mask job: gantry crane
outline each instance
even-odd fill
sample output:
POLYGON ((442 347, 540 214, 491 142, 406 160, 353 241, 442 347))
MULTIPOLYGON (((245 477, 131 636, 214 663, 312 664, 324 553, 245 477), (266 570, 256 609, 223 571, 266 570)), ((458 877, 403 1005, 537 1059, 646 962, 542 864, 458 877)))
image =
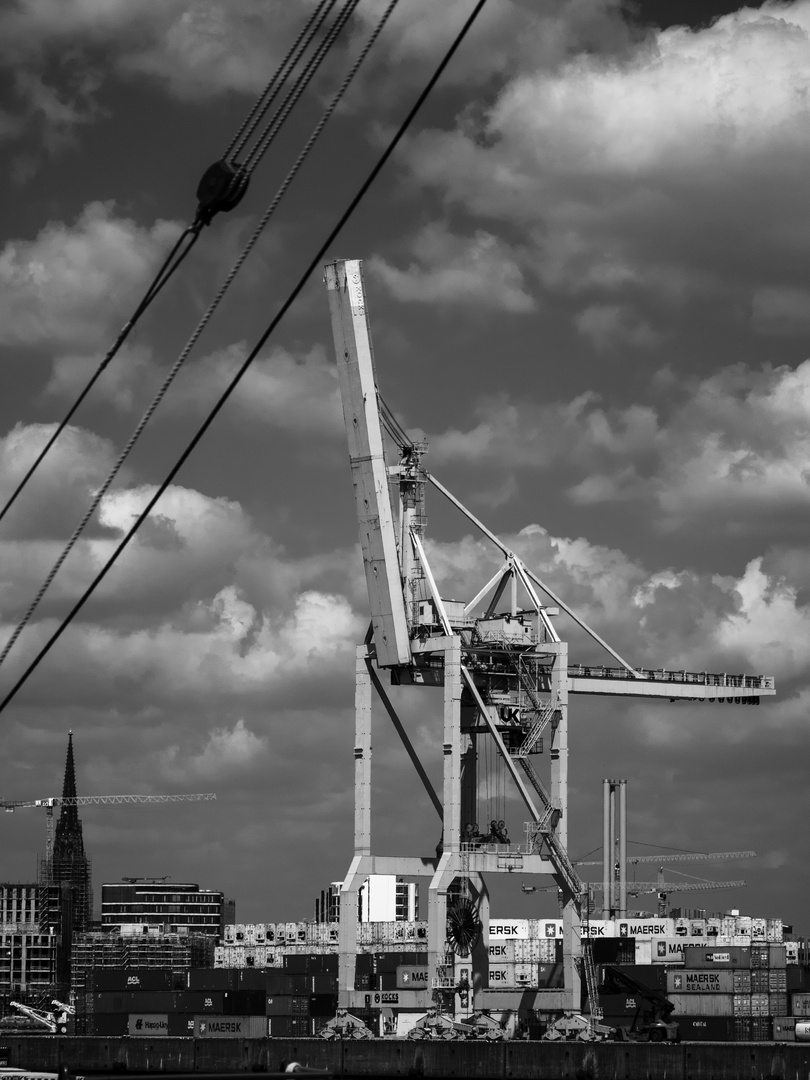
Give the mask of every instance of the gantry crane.
POLYGON ((482 1008, 488 961, 480 931, 490 918, 485 874, 511 872, 552 876, 564 896, 564 990, 537 991, 534 1008, 563 1011, 579 1003, 581 976, 585 976, 595 1021, 599 1017, 592 958, 580 925, 586 891, 568 854, 568 697, 572 693, 751 703, 776 692, 772 677, 645 669, 631 666, 422 465, 427 445, 408 438, 378 394, 361 261, 340 259, 324 267, 371 618, 370 632, 356 653, 354 857, 341 888, 339 1004, 342 1009, 368 1007, 368 995, 355 987, 358 888, 370 873, 428 876, 428 990, 399 990, 396 1003, 401 1008, 439 1007, 443 1012, 482 1008), (382 701, 441 820, 444 833, 435 857, 373 856, 371 846, 371 765, 372 687, 382 701), (467 603, 443 598, 425 551, 425 489, 429 482, 502 553, 503 566, 467 603), (440 800, 384 689, 379 672, 386 672, 395 686, 443 686, 443 796, 440 800), (493 747, 529 813, 522 843, 507 843, 504 833, 482 836, 474 831, 476 791, 485 760, 484 746, 493 747), (553 624, 562 609, 612 658, 613 667, 569 665, 567 646, 553 624), (460 994, 455 958, 471 954, 472 994, 460 994), (547 740, 550 776, 544 781, 535 767, 547 740), (387 462, 384 427, 397 449, 397 463, 387 462))
POLYGON ((53 852, 54 828, 54 808, 58 806, 73 806, 132 803, 162 803, 216 800, 215 793, 199 794, 153 795, 104 795, 73 797, 49 797, 40 799, 12 801, 0 799, 0 807, 9 814, 21 808, 44 808, 46 815, 46 858, 51 859, 53 852))

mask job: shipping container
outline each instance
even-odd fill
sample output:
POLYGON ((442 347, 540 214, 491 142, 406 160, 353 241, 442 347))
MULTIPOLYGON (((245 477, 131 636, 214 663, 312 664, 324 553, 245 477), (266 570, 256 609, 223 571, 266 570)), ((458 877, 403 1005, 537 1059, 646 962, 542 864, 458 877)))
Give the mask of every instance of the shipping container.
POLYGON ((773 1016, 786 1015, 788 1010, 788 996, 786 992, 775 992, 769 994, 768 1015, 773 1016))
POLYGON ((766 944, 751 945, 750 954, 750 965, 752 969, 767 969, 771 966, 770 961, 770 945, 766 944))
POLYGON ((751 992, 756 993, 767 992, 769 989, 769 971, 766 969, 753 969, 750 971, 751 985, 751 992))
POLYGON ((786 954, 786 963, 793 965, 799 963, 799 951, 798 942, 786 942, 784 946, 786 954))
POLYGON ((338 988, 338 978, 337 973, 316 973, 310 976, 311 984, 311 990, 313 994, 329 994, 336 993, 338 988))
POLYGON ((622 969, 627 975, 643 986, 666 991, 667 970, 662 966, 654 965, 636 965, 624 965, 622 969))
POLYGON ((308 1015, 309 997, 284 995, 268 996, 265 1003, 265 1014, 269 1016, 282 1015, 308 1015))
POLYGON ((768 984, 767 989, 772 993, 780 992, 784 994, 787 990, 787 968, 781 969, 772 969, 768 971, 768 984))
POLYGON ((556 989, 564 986, 563 977, 563 966, 560 962, 553 964, 541 964, 537 966, 537 986, 544 989, 556 989))
POLYGON ((429 988, 428 971, 427 965, 409 965, 397 967, 396 976, 396 989, 429 988))
POLYGON ((224 968, 191 969, 188 973, 187 985, 189 991, 202 991, 209 992, 224 991, 234 989, 238 977, 234 969, 224 968))
POLYGON ((753 1041, 766 1041, 770 1042, 772 1039, 773 1030, 772 1018, 768 1016, 752 1017, 752 1031, 751 1033, 753 1041))
POLYGON ((786 967, 786 950, 784 944, 771 944, 768 946, 769 952, 769 966, 772 970, 786 967))
POLYGON ((700 945, 705 944, 704 939, 691 936, 684 936, 672 938, 662 938, 653 941, 651 949, 651 963, 684 964, 684 948, 688 945, 700 945))
POLYGON ((684 965, 689 968, 747 968, 751 967, 751 955, 752 947, 705 945, 701 946, 693 945, 684 946, 684 965))
POLYGON ((789 995, 790 1005, 790 1015, 800 1018, 810 1018, 810 993, 806 992, 794 992, 789 995))
MULTIPOLYGON (((218 1011, 224 1015, 265 1015, 265 992, 261 990, 239 990, 226 993, 222 995, 221 1007, 218 1011)), ((215 1011, 207 1002, 205 1007, 194 1011, 200 1013, 204 1012, 215 1011)), ((178 1011, 193 1011, 188 1008, 178 1011)))
POLYGON ((512 943, 514 951, 514 959, 516 963, 539 963, 541 958, 540 955, 540 940, 518 940, 512 943))
POLYGON ((265 973, 265 994, 270 996, 283 995, 292 995, 298 990, 303 991, 309 989, 308 976, 297 976, 293 974, 281 973, 265 973))
POLYGON ((630 920, 616 920, 614 924, 615 930, 615 936, 649 940, 675 937, 674 920, 669 918, 664 919, 630 920))
POLYGON ((497 964, 506 963, 514 963, 516 958, 516 947, 518 942, 512 941, 507 942, 498 942, 490 943, 488 947, 488 954, 489 962, 497 964))
POLYGON ((679 1036, 682 1041, 731 1041, 734 1036, 734 1019, 729 1017, 707 1017, 706 1016, 677 1016, 676 1020, 679 1026, 679 1036))
POLYGON ((795 1041, 795 1034, 796 1018, 788 1016, 774 1016, 772 1021, 773 1027, 773 1037, 774 1041, 795 1041))
POLYGON ((156 1036, 165 1037, 169 1035, 168 1024, 168 1014, 129 1014, 127 1032, 129 1036, 147 1037, 151 1038, 156 1036))
POLYGON ((733 1015, 741 1017, 751 1017, 751 993, 735 993, 733 996, 733 1015))
POLYGON ((309 1015, 313 1017, 334 1017, 337 1011, 338 1003, 338 998, 336 993, 320 993, 311 995, 309 999, 309 1015))
POLYGON ((499 987, 515 987, 515 964, 489 964, 488 986, 496 988, 499 987))
POLYGON ((267 1033, 267 1017, 245 1016, 206 1016, 194 1016, 194 1038, 264 1038, 267 1033))
POLYGON ((599 1005, 605 1016, 621 1017, 624 1022, 627 1017, 634 1017, 644 1004, 643 999, 637 995, 625 993, 619 994, 599 994, 599 1005))
POLYGON ((307 1037, 314 1032, 313 1022, 309 1017, 287 1016, 271 1016, 266 1019, 267 1035, 272 1038, 286 1038, 307 1037))
POLYGON ((528 919, 516 919, 514 920, 490 920, 488 924, 488 931, 487 935, 489 944, 505 940, 512 941, 519 939, 528 939, 529 935, 528 919))
POLYGON ((747 969, 735 969, 732 971, 733 981, 733 992, 736 994, 744 994, 749 995, 752 991, 752 980, 753 972, 747 969))
POLYGON ((119 1037, 127 1034, 128 1018, 128 1013, 114 1013, 108 1014, 98 1013, 87 1018, 89 1035, 108 1037, 119 1037))
POLYGON ((194 1016, 191 1014, 175 1013, 173 1014, 168 1014, 168 1035, 171 1037, 194 1037, 194 1016))
POLYGON ((690 969, 667 971, 667 993, 720 994, 729 995, 734 993, 734 971, 730 970, 690 969))
POLYGON ((751 998, 751 1011, 752 1017, 760 1017, 769 1015, 769 995, 766 993, 752 993, 751 998))
POLYGON ((634 955, 635 965, 638 966, 651 965, 653 961, 653 942, 650 940, 636 940, 635 941, 634 955))
POLYGON ((750 1017, 739 1016, 734 1018, 733 1025, 733 1040, 739 1042, 747 1042, 751 1040, 752 1034, 752 1021, 750 1017))
MULTIPOLYGON (((515 963, 515 984, 521 986, 538 986, 538 973, 539 965, 528 963, 515 963)), ((544 965, 545 968, 550 965, 544 965)))
POLYGON ((667 995, 675 1007, 673 1019, 677 1019, 680 1013, 695 1016, 733 1016, 733 994, 707 993, 703 994, 693 993, 672 993, 667 995))

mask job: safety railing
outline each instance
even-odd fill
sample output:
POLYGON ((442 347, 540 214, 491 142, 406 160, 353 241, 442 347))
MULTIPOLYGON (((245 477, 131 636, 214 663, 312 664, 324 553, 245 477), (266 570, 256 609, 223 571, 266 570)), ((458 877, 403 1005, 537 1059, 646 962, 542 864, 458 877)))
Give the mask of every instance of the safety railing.
POLYGON ((603 666, 589 666, 578 664, 568 666, 568 675, 572 678, 616 679, 697 685, 731 688, 774 689, 774 676, 735 675, 724 673, 690 672, 681 670, 653 669, 635 668, 639 679, 635 679, 625 668, 610 668, 603 666))

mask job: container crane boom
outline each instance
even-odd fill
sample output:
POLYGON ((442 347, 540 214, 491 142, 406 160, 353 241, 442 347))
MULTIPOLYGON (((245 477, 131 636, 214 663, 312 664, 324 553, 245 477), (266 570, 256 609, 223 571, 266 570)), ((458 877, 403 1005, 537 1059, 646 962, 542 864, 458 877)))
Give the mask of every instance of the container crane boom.
POLYGON ((348 439, 351 470, 378 665, 382 668, 410 664, 411 653, 401 571, 384 448, 374 361, 360 260, 342 260, 325 265, 325 278, 329 299, 341 396, 348 439))

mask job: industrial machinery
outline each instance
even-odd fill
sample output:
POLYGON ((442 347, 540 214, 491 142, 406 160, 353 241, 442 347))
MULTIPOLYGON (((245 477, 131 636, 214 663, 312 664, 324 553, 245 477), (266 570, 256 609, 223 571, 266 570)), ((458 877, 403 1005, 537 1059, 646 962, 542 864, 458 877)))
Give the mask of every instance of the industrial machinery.
POLYGON ((500 1041, 505 1038, 505 1032, 500 1023, 488 1014, 480 1012, 470 1015, 461 1022, 443 1014, 436 1007, 430 1007, 424 1017, 419 1019, 408 1033, 407 1038, 413 1040, 441 1039, 446 1040, 473 1040, 500 1041))
POLYGON ((319 1033, 320 1037, 328 1040, 345 1039, 368 1039, 373 1037, 373 1033, 363 1021, 352 1015, 346 1009, 339 1009, 335 1017, 326 1023, 319 1033))
POLYGON ((661 989, 646 986, 632 977, 620 967, 604 966, 602 970, 602 989, 611 992, 627 991, 636 996, 638 1001, 636 1012, 628 1026, 617 1027, 615 1038, 620 1041, 680 1042, 679 1025, 670 1019, 675 1007, 661 989))
POLYGON ((483 1008, 488 977, 487 934, 490 904, 485 878, 492 873, 550 877, 562 893, 564 933, 564 988, 535 991, 534 1008, 561 1014, 579 1007, 582 979, 586 982, 592 1026, 600 1020, 594 969, 588 934, 581 927, 586 892, 568 853, 568 696, 579 693, 686 700, 757 702, 776 691, 771 677, 639 669, 628 663, 534 573, 513 550, 475 516, 423 466, 426 444, 408 437, 378 393, 361 261, 342 260, 326 264, 325 274, 371 617, 370 631, 356 653, 354 855, 340 892, 339 1003, 342 1009, 393 1006, 413 1011, 430 1008, 458 1019, 483 1008), (374 995, 355 987, 358 890, 370 873, 428 877, 428 987, 374 995), (371 775, 372 691, 376 694, 399 735, 442 825, 437 852, 414 857, 371 853, 371 775), (502 565, 489 581, 470 589, 470 600, 451 600, 443 595, 425 550, 425 491, 430 483, 501 553, 502 565), (441 737, 444 778, 439 798, 382 683, 385 674, 396 687, 442 687, 441 737), (569 664, 568 647, 554 625, 562 610, 612 658, 612 667, 569 664), (526 808, 528 819, 518 840, 510 839, 498 806, 482 805, 481 793, 496 787, 510 783, 526 808), (463 1000, 454 967, 459 957, 469 958, 471 991, 463 1000), (544 753, 549 766, 541 771, 537 762, 544 753), (476 824, 490 819, 488 831, 476 824))
POLYGON ((56 1011, 40 1009, 13 1001, 9 1005, 17 1010, 19 1014, 41 1025, 53 1034, 67 1034, 68 1026, 68 1018, 75 1015, 75 1007, 55 999, 50 1003, 55 1007, 56 1011))

